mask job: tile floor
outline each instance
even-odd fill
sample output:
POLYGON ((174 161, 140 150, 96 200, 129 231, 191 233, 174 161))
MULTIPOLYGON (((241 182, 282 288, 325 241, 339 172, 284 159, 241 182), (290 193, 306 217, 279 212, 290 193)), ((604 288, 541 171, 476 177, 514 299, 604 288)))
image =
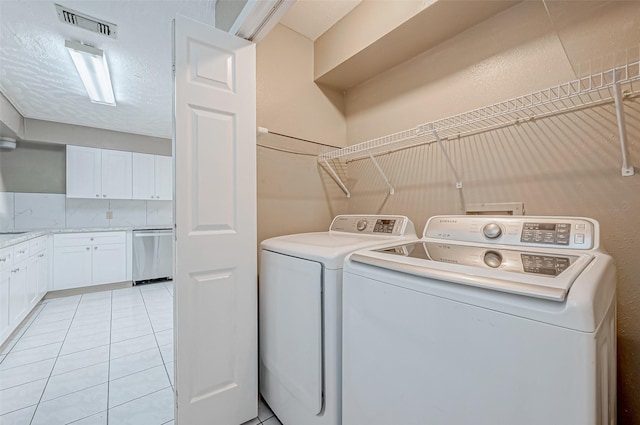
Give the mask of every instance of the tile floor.
MULTIPOLYGON (((56 425, 60 424, 89 425, 173 425, 173 284, 169 282, 46 300, 40 303, 12 339, 0 350, 0 424, 5 425, 56 425)), ((259 416, 246 424, 282 425, 264 403, 259 402, 259 416)))

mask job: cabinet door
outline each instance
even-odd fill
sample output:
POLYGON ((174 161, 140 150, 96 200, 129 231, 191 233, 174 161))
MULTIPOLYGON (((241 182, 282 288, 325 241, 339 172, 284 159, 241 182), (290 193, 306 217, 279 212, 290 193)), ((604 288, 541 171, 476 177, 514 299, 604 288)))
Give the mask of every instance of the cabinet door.
POLYGON ((148 200, 155 199, 155 155, 139 153, 133 153, 133 199, 143 199, 148 200))
POLYGON ((54 266, 53 289, 56 290, 88 286, 92 284, 91 267, 91 246, 63 246, 61 247, 56 247, 54 251, 54 266))
POLYGON ((94 285, 100 284, 121 282, 126 280, 126 249, 125 244, 110 244, 106 245, 94 245, 92 248, 92 281, 94 285))
POLYGON ((13 262, 12 258, 13 252, 13 248, 11 247, 0 250, 0 345, 6 336, 4 332, 8 332, 9 322, 9 302, 10 292, 9 283, 13 262))
POLYGON ((10 288, 10 271, 6 273, 1 271, 0 272, 0 344, 4 341, 5 333, 9 327, 9 304, 10 288))
POLYGON ((100 149, 74 146, 67 146, 66 153, 66 185, 68 198, 96 198, 101 197, 102 192, 101 183, 101 154, 100 149))
POLYGON ((42 251, 38 256, 38 286, 37 291, 39 299, 44 295, 45 295, 49 288, 49 257, 47 251, 42 251))
POLYGON ((39 259, 38 254, 36 254, 31 256, 27 262, 27 306, 31 306, 35 304, 38 296, 38 291, 40 274, 39 259))
POLYGON ((173 192, 173 170, 172 157, 155 155, 155 189, 156 199, 163 200, 171 200, 173 192))
POLYGON ((10 325, 13 325, 20 321, 22 316, 26 309, 27 303, 27 293, 26 289, 27 285, 27 262, 23 261, 12 268, 9 280, 9 321, 10 325))
POLYGON ((102 149, 102 197, 109 199, 132 199, 132 152, 108 150, 102 149))

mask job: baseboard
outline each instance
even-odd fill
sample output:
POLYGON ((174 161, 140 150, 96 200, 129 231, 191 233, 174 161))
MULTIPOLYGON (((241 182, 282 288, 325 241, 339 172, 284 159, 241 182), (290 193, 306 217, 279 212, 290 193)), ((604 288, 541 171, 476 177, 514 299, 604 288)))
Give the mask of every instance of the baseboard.
POLYGON ((55 298, 78 295, 120 289, 128 288, 133 286, 132 281, 125 281, 119 282, 106 284, 96 285, 74 288, 51 291, 48 291, 44 298, 45 300, 55 298))

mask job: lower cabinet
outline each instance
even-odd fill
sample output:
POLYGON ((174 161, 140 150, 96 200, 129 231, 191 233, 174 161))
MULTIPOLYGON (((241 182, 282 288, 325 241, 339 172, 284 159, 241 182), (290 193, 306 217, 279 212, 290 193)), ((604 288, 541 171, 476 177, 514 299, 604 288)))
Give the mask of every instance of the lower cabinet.
POLYGON ((56 290, 126 281, 126 253, 125 232, 96 232, 94 233, 71 233, 54 235, 54 264, 53 289, 56 290))
POLYGON ((48 236, 43 236, 6 248, 0 249, 0 343, 1 345, 31 311, 47 292, 49 287, 49 258, 47 254, 47 244, 48 236))

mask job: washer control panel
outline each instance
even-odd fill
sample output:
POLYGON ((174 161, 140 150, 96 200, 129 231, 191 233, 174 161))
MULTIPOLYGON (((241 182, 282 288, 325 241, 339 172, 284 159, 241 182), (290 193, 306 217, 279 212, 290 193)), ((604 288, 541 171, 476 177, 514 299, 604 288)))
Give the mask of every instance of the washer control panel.
POLYGON ((598 247, 598 223, 594 220, 585 218, 563 217, 541 217, 475 216, 435 216, 428 221, 424 231, 424 237, 456 241, 523 246, 541 246, 558 248, 583 249, 592 249, 598 247))
POLYGON ((330 231, 351 233, 368 234, 398 236, 407 235, 415 233, 413 224, 406 216, 368 215, 340 215, 335 218, 331 224, 330 231))

